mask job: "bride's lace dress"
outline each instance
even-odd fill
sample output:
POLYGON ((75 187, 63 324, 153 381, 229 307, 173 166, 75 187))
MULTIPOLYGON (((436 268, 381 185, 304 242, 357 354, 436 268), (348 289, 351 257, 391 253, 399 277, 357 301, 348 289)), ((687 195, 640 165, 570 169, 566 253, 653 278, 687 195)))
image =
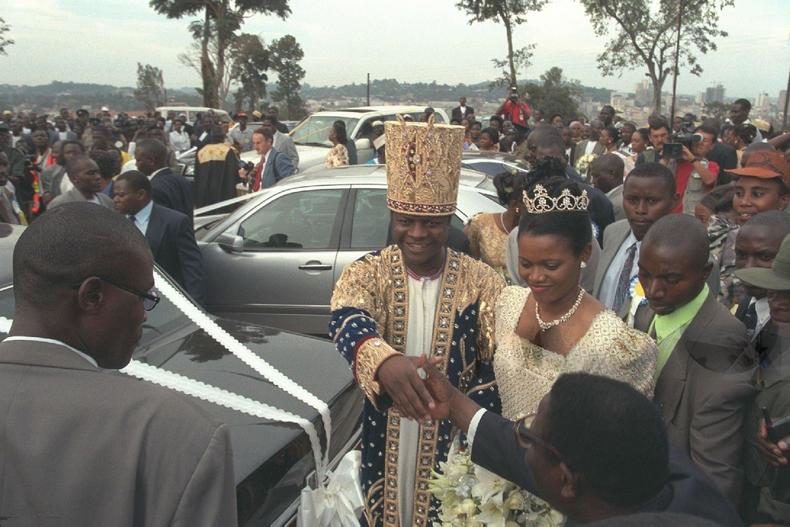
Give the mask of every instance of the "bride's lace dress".
MULTIPOLYGON (((614 312, 607 310, 600 313, 594 318, 588 330, 565 356, 549 351, 516 334, 517 325, 530 291, 518 285, 504 288, 495 307, 496 326, 495 330, 496 348, 493 365, 501 399, 503 416, 514 421, 527 417, 529 421, 537 410, 540 401, 550 390, 556 378, 565 372, 583 372, 607 376, 628 383, 649 398, 653 395, 657 347, 648 335, 628 327, 614 312)), ((530 514, 518 514, 509 520, 520 526, 558 526, 564 523, 561 515, 527 492, 519 489, 532 509, 530 514)), ((461 472, 474 481, 481 478, 491 479, 492 475, 463 456, 456 457, 459 447, 454 444, 445 467, 445 473, 461 472)), ((438 498, 442 504, 440 518, 447 514, 452 518, 452 499, 446 503, 443 498, 438 498)), ((504 521, 501 515, 488 513, 495 518, 494 525, 504 521)), ((482 512, 482 503, 477 507, 482 512)), ((453 524, 447 520, 445 525, 453 524)))
POLYGON ((596 316, 585 334, 565 356, 549 351, 516 334, 516 327, 529 294, 529 289, 511 285, 502 291, 495 310, 496 328, 496 352, 494 358, 494 369, 501 399, 503 416, 511 420, 515 420, 534 415, 540 401, 549 391, 556 378, 565 372, 583 372, 611 377, 629 384, 648 397, 652 398, 657 349, 652 339, 647 335, 629 327, 610 310, 603 311, 596 316))

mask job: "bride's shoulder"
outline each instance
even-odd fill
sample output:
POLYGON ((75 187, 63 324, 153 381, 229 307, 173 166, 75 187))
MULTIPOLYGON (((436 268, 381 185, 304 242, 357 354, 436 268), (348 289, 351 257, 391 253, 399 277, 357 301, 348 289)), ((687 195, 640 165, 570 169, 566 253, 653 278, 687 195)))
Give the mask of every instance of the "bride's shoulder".
POLYGON ((656 347, 655 342, 650 336, 643 332, 630 327, 611 310, 606 309, 600 312, 596 317, 590 329, 613 344, 617 345, 621 350, 640 351, 651 350, 656 347))

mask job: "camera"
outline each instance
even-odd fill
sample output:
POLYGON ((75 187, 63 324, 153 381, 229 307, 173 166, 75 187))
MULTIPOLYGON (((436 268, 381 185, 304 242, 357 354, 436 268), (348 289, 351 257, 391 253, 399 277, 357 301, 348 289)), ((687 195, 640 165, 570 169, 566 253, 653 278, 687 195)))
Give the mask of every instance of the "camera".
POLYGON ((255 168, 255 164, 251 162, 245 162, 240 160, 239 163, 239 168, 245 170, 246 172, 250 172, 251 171, 255 168))
POLYGON ((683 158, 683 146, 690 150, 694 144, 700 142, 704 139, 701 134, 697 133, 680 132, 672 135, 671 138, 672 142, 665 143, 663 149, 663 158, 678 160, 683 158))

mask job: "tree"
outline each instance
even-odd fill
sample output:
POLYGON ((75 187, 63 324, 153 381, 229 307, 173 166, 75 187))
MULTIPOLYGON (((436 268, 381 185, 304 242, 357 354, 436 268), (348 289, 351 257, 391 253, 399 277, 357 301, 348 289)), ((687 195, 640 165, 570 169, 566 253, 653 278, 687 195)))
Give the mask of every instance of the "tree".
POLYGON ((549 0, 461 0, 455 5, 471 16, 469 23, 491 21, 500 22, 505 26, 507 42, 507 62, 493 59, 497 67, 509 66, 505 74, 510 86, 517 86, 517 78, 516 71, 518 66, 526 67, 532 54, 533 45, 514 50, 513 43, 513 33, 514 27, 526 22, 527 13, 540 11, 549 0))
POLYGON ((714 101, 704 104, 704 110, 703 108, 704 115, 710 118, 714 118, 718 120, 723 123, 726 118, 728 117, 729 113, 730 106, 720 101, 714 101))
POLYGON ((287 0, 149 0, 149 4, 157 12, 170 18, 179 19, 187 15, 195 15, 202 12, 203 20, 189 26, 194 35, 197 28, 200 32, 201 59, 200 64, 203 86, 202 92, 205 106, 219 107, 222 102, 219 96, 219 85, 221 80, 225 78, 226 66, 226 53, 237 31, 241 26, 245 17, 254 14, 274 14, 284 19, 291 13, 287 0), (215 54, 210 53, 210 43, 213 36, 216 40, 215 54))
POLYGON ((703 54, 717 49, 715 38, 727 36, 727 32, 718 29, 719 14, 723 8, 733 5, 734 0, 641 0, 580 0, 590 18, 596 35, 607 37, 607 44, 604 50, 597 58, 599 70, 607 77, 624 71, 636 68, 645 68, 653 86, 654 113, 661 114, 661 91, 665 82, 674 69, 674 54, 678 35, 677 31, 678 15, 681 21, 679 67, 687 67, 690 73, 700 76, 702 69, 697 60, 697 52, 703 54))
POLYGON ((14 40, 5 37, 2 35, 10 30, 11 26, 5 22, 4 18, 0 18, 0 55, 7 55, 5 49, 6 47, 15 44, 14 40))
POLYGON ((202 80, 202 88, 197 89, 198 93, 204 98, 204 105, 211 107, 220 107, 226 99, 230 89, 232 65, 232 55, 226 50, 224 54, 225 67, 221 77, 217 76, 214 65, 218 52, 218 46, 216 34, 213 30, 209 31, 210 36, 207 47, 208 57, 216 58, 204 62, 202 35, 203 31, 203 22, 195 21, 190 24, 190 30, 195 38, 187 52, 179 54, 178 58, 181 63, 195 70, 202 80), (216 92, 218 105, 210 105, 206 103, 207 94, 212 94, 216 92), (208 71, 208 74, 204 75, 204 71, 208 71))
POLYGON ((301 47, 293 36, 286 35, 281 38, 273 41, 270 47, 272 69, 278 73, 278 87, 272 95, 274 101, 285 101, 287 108, 287 119, 299 119, 305 115, 304 105, 300 95, 301 83, 306 71, 297 63, 303 58, 304 54, 301 47))
POLYGON ((239 87, 235 93, 236 107, 237 111, 241 111, 244 102, 248 100, 248 108, 250 112, 258 108, 260 100, 266 95, 266 82, 268 78, 265 72, 269 67, 269 53, 265 48, 263 42, 258 36, 250 34, 242 34, 235 38, 231 46, 231 55, 233 63, 231 69, 231 78, 238 83, 239 87))
POLYGON ((134 92, 134 97, 145 105, 147 111, 152 112, 166 100, 166 93, 164 83, 162 70, 152 65, 137 63, 137 87, 134 92))
POLYGON ((526 86, 530 102, 534 108, 540 109, 547 118, 554 114, 562 114, 566 119, 576 115, 578 111, 578 105, 574 97, 579 95, 578 81, 568 82, 562 78, 562 68, 553 67, 540 76, 541 84, 530 83, 526 86))

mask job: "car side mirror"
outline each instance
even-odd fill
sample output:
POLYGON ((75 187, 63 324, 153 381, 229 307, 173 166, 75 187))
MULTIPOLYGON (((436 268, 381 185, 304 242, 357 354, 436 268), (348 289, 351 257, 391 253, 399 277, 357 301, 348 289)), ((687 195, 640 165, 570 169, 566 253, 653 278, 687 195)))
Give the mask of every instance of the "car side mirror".
POLYGON ((244 239, 238 235, 225 232, 219 235, 217 239, 217 244, 223 249, 230 253, 244 253, 244 239))
POLYGON ((373 149, 373 145, 371 140, 368 138, 360 138, 355 141, 355 144, 357 148, 357 150, 360 150, 373 149))

